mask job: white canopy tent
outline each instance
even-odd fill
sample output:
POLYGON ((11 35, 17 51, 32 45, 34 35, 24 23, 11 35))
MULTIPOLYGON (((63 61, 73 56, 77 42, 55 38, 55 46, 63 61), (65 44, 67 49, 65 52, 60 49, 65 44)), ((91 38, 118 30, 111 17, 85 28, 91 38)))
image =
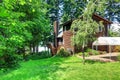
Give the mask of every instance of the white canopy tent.
POLYGON ((97 47, 100 45, 108 45, 109 46, 109 50, 110 56, 111 58, 111 46, 118 45, 120 45, 120 37, 100 37, 95 41, 94 41, 92 45, 92 50, 94 45, 95 47, 96 45, 96 49, 97 51, 97 47))

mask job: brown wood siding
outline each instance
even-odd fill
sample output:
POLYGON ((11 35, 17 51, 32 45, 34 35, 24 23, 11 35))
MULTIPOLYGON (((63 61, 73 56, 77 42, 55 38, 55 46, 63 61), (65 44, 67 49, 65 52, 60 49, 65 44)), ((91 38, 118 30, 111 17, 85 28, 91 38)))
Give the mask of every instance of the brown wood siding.
POLYGON ((104 36, 104 31, 96 33, 96 37, 98 37, 96 38, 104 36))
POLYGON ((63 36, 63 45, 66 50, 71 49, 73 52, 74 50, 74 46, 73 48, 71 39, 73 35, 74 34, 70 31, 64 31, 63 36))
MULTIPOLYGON (((106 45, 102 45, 104 46, 97 46, 99 51, 107 51, 108 53, 109 49, 108 51, 108 46, 106 45)), ((94 50, 96 50, 96 46, 94 46, 94 50)), ((92 48, 92 47, 91 46, 91 48, 92 48)))
POLYGON ((94 20, 99 23, 99 21, 103 21, 104 28, 102 32, 100 32, 96 33, 96 37, 107 36, 108 36, 108 31, 107 26, 111 23, 109 22, 108 22, 102 18, 98 18, 98 16, 93 15, 92 19, 93 17, 93 21, 94 20))

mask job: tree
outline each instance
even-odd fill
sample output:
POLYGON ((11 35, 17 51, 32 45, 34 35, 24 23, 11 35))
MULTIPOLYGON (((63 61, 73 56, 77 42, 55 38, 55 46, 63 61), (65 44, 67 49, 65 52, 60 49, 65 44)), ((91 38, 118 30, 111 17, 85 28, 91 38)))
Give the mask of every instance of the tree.
POLYGON ((84 10, 87 3, 87 0, 64 0, 63 2, 63 6, 62 15, 63 13, 62 18, 62 22, 72 19, 77 18, 83 13, 83 8, 84 10))
POLYGON ((0 67, 2 66, 6 67, 8 66, 12 66, 14 62, 15 63, 16 63, 15 58, 15 56, 14 58, 16 51, 17 53, 18 48, 20 48, 25 44, 23 43, 27 40, 26 39, 30 40, 31 36, 30 34, 26 29, 26 24, 23 22, 19 20, 19 18, 24 16, 24 13, 20 12, 16 12, 12 11, 13 7, 12 5, 13 5, 12 1, 11 4, 8 4, 8 0, 4 0, 1 4, 0 2, 1 7, 0 5, 0 60, 1 64, 0 62, 0 67), (1 59, 2 57, 2 61, 1 59))
POLYGON ((105 16, 108 20, 112 21, 117 20, 119 23, 120 19, 120 1, 118 0, 107 0, 105 12, 105 16))
MULTIPOLYGON (((49 32, 50 34, 49 20, 46 16, 47 10, 47 4, 42 0, 3 0, 0 4, 0 58, 2 57, 4 61, 3 62, 7 63, 8 59, 12 59, 8 57, 13 57, 15 54, 20 52, 23 53, 25 52, 25 47, 29 47, 32 43, 32 46, 33 48, 39 45, 39 42, 43 42, 42 41, 45 37, 50 35, 49 32), (43 35, 46 34, 45 36, 43 35)), ((25 54, 22 55, 25 56, 25 54)), ((0 60, 1 62, 1 58, 0 60)), ((0 65, 1 67, 1 63, 0 65)), ((13 59, 14 61, 14 58, 13 59)))
POLYGON ((109 36, 114 37, 120 37, 120 27, 115 28, 117 27, 114 26, 120 26, 119 24, 113 25, 115 24, 111 25, 110 29, 109 30, 109 36))
MULTIPOLYGON (((74 35, 72 40, 74 45, 81 47, 80 46, 82 47, 83 57, 83 62, 85 65, 85 58, 84 49, 91 40, 92 42, 94 38, 94 34, 95 34, 97 30, 96 29, 98 28, 98 24, 95 20, 94 22, 92 18, 93 13, 100 11, 100 12, 104 10, 101 8, 99 8, 105 4, 105 1, 104 0, 99 2, 99 0, 95 0, 94 2, 94 0, 90 0, 89 2, 88 0, 88 3, 84 11, 83 12, 82 17, 81 15, 82 19, 78 19, 73 21, 71 30, 76 34, 74 35), (77 30, 75 33, 74 29, 78 29, 77 30)), ((100 22, 100 23, 102 27, 102 22, 100 22)))
MULTIPOLYGON (((47 36, 44 36, 44 33, 46 32, 46 28, 48 30, 47 33, 49 32, 50 34, 49 28, 50 24, 49 26, 49 20, 46 15, 47 11, 47 4, 42 0, 20 0, 19 2, 16 0, 14 0, 13 8, 12 11, 19 12, 25 13, 23 14, 25 15, 21 17, 18 19, 22 22, 23 22, 23 20, 26 25, 26 29, 32 36, 33 37, 29 40, 26 39, 25 44, 23 47, 24 48, 26 46, 30 46, 30 49, 33 48, 33 52, 32 50, 33 53, 38 52, 38 47, 39 43, 43 40, 42 38, 47 36)), ((9 2, 10 4, 10 1, 9 2)))
MULTIPOLYGON (((1 13, 2 15, 0 16, 1 20, 0 23, 1 29, 0 33, 1 31, 1 35, 3 39, 1 42, 2 43, 3 43, 5 44, 0 46, 5 46, 6 48, 4 49, 6 49, 5 53, 7 54, 8 53, 13 53, 9 51, 14 51, 18 48, 16 47, 22 47, 23 43, 24 43, 25 39, 24 35, 26 34, 28 35, 29 34, 25 29, 25 23, 23 22, 21 22, 17 19, 20 19, 18 18, 25 15, 23 13, 15 12, 14 12, 10 10, 9 11, 7 7, 8 5, 3 6, 1 3, 1 13), (24 34, 23 32, 24 30, 24 34)), ((5 3, 4 1, 3 5, 5 3)), ((28 38, 27 36, 25 37, 28 38)))

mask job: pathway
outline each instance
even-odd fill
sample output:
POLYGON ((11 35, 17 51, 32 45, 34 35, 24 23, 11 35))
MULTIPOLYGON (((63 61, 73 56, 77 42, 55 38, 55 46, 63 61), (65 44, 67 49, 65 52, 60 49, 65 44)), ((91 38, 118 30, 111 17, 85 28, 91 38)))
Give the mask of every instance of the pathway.
MULTIPOLYGON (((98 55, 97 55, 86 57, 84 58, 87 60, 91 60, 104 62, 115 62, 116 56, 120 55, 120 53, 116 53, 118 52, 114 53, 109 54, 111 53, 104 54, 98 55)), ((82 58, 82 57, 81 56, 81 58, 82 58)))

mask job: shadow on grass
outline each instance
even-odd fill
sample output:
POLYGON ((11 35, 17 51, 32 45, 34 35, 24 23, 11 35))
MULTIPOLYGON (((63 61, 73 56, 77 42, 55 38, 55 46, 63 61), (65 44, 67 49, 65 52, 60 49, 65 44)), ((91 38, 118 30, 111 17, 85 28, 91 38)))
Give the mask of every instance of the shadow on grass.
POLYGON ((119 61, 119 57, 117 56, 113 56, 109 57, 111 56, 107 56, 105 57, 101 57, 103 58, 110 59, 115 61, 119 61))
POLYGON ((49 58, 53 56, 49 53, 33 53, 35 54, 28 55, 25 57, 26 61, 29 60, 37 60, 47 58, 49 58))
POLYGON ((49 80, 50 79, 55 80, 59 80, 57 79, 61 77, 57 77, 55 76, 60 76, 59 72, 63 72, 69 67, 65 66, 67 67, 61 67, 61 65, 65 60, 65 58, 55 57, 51 57, 53 58, 43 59, 42 58, 41 64, 38 68, 38 70, 34 73, 37 75, 31 75, 30 78, 27 79, 35 79, 36 80, 38 78, 41 80, 49 80))
POLYGON ((20 68, 21 66, 19 64, 19 62, 13 66, 9 67, 6 67, 0 68, 0 73, 1 77, 3 75, 5 75, 11 72, 20 68))
POLYGON ((8 74, 13 71, 18 69, 21 68, 20 63, 22 62, 26 62, 30 60, 38 60, 42 59, 40 60, 50 58, 52 56, 49 54, 50 55, 46 54, 48 55, 38 54, 32 54, 34 55, 29 55, 25 56, 25 58, 18 61, 17 64, 13 65, 9 67, 4 67, 0 68, 0 75, 4 75, 8 74))
POLYGON ((85 63, 92 64, 100 63, 104 64, 105 62, 98 61, 92 60, 85 60, 85 63))
POLYGON ((67 58, 56 57, 53 57, 45 59, 34 60, 30 60, 26 62, 22 62, 22 66, 19 68, 20 67, 14 69, 18 69, 16 70, 13 69, 9 70, 13 73, 7 72, 3 74, 2 73, 2 77, 4 74, 4 76, 9 75, 5 78, 0 78, 3 80, 52 80, 50 79, 54 80, 58 80, 60 77, 57 76, 61 76, 61 72, 63 72, 69 67, 67 66, 63 66, 65 67, 60 66, 64 63, 65 60, 66 62, 67 58))

